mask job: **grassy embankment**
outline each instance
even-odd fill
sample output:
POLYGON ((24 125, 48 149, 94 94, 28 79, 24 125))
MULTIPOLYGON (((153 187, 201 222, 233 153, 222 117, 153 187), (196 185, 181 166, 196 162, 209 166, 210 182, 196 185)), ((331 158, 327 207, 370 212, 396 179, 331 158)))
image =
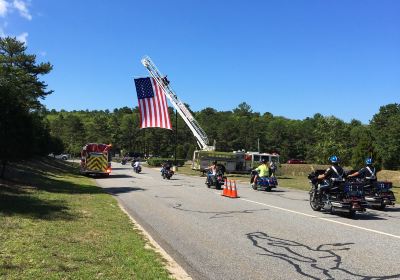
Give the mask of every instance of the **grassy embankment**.
POLYGON ((48 159, 39 159, 34 161, 17 164, 8 169, 6 175, 7 180, 0 180, 0 279, 170 279, 163 260, 148 244, 126 215, 121 211, 115 199, 96 186, 93 180, 76 174, 76 169, 64 162, 48 159))
MULTIPOLYGON (((325 169, 328 167, 325 165, 297 164, 282 164, 278 170, 277 178, 280 186, 283 187, 296 189, 303 190, 309 190, 310 188, 309 182, 306 176, 312 171, 318 169, 325 169)), ((384 170, 377 173, 379 180, 385 181, 385 180, 393 182, 393 189, 392 189, 395 194, 397 201, 400 201, 400 171, 392 171, 384 170)), ((202 174, 200 172, 192 170, 190 165, 185 164, 183 167, 179 167, 178 172, 179 173, 196 176, 200 176, 202 174)), ((237 180, 244 183, 249 183, 250 175, 232 174, 227 174, 228 179, 237 180)))

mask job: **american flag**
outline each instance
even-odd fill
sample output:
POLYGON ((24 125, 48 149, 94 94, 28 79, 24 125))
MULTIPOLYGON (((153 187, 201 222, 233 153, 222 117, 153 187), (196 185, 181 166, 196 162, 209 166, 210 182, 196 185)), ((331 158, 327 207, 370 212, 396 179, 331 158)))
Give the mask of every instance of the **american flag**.
POLYGON ((157 84, 154 78, 146 77, 148 78, 142 78, 134 79, 136 88, 139 106, 140 116, 141 128, 158 127, 168 129, 172 129, 167 105, 166 96, 161 88, 157 84))

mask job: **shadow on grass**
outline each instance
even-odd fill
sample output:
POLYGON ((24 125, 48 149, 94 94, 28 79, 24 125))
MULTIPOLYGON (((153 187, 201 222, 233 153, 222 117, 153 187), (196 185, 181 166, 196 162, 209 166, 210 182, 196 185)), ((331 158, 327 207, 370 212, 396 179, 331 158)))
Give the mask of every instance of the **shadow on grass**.
POLYGON ((280 180, 278 179, 286 180, 290 180, 295 178, 284 176, 278 176, 277 179, 280 180))
POLYGON ((87 184, 80 184, 78 179, 74 184, 75 179, 83 178, 78 173, 76 166, 70 163, 49 158, 41 158, 28 161, 24 161, 11 164, 7 167, 6 180, 0 180, 0 213, 7 215, 20 215, 33 218, 53 220, 59 219, 66 220, 70 220, 78 217, 70 214, 70 210, 65 200, 61 199, 48 199, 39 197, 40 192, 58 193, 65 194, 105 194, 101 188, 87 184))
POLYGON ((62 200, 42 200, 32 196, 28 193, 23 191, 19 191, 11 190, 3 186, 0 190, 0 213, 4 215, 19 215, 36 219, 55 220, 72 220, 76 218, 76 216, 69 214, 69 207, 65 206, 65 202, 62 200))
POLYGON ((6 177, 8 185, 20 185, 26 188, 26 186, 36 189, 54 193, 85 194, 93 194, 104 193, 101 188, 96 186, 76 183, 64 180, 64 175, 74 179, 83 178, 78 172, 78 169, 68 162, 49 158, 40 158, 30 161, 25 161, 14 164, 8 167, 6 177))

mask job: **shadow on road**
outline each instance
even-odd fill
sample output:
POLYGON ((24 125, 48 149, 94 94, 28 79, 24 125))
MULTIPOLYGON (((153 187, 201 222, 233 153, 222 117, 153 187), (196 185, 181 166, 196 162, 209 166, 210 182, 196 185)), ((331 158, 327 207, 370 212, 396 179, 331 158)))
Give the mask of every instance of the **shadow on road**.
POLYGON ((343 243, 332 243, 324 244, 314 247, 294 241, 272 236, 262 232, 252 232, 245 235, 252 242, 253 246, 259 249, 259 254, 265 256, 279 259, 292 267, 293 270, 304 277, 317 280, 322 279, 378 279, 382 280, 387 279, 400 279, 400 274, 390 275, 385 276, 381 275, 366 275, 357 273, 350 270, 351 265, 344 260, 341 255, 347 256, 348 252, 340 255, 341 251, 350 251, 353 244, 349 242, 343 243))
POLYGON ((116 167, 112 167, 112 170, 130 170, 127 168, 122 168, 116 167))
POLYGON ((142 188, 132 187, 116 187, 112 188, 103 188, 104 191, 113 195, 115 195, 123 193, 127 193, 137 191, 144 191, 146 190, 142 188))
POLYGON ((131 178, 134 176, 123 174, 111 174, 109 178, 131 178))
POLYGON ((400 208, 396 207, 394 208, 389 207, 385 208, 386 209, 379 211, 382 212, 400 212, 400 208))

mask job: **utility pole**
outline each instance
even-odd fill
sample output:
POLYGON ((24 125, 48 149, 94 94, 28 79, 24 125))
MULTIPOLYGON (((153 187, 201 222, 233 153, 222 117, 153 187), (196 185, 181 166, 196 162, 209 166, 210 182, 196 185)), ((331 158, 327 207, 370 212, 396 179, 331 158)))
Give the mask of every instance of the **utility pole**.
POLYGON ((174 165, 177 166, 177 151, 178 129, 178 113, 176 109, 175 112, 175 140, 174 157, 174 165))
POLYGON ((257 142, 258 153, 260 153, 260 144, 259 139, 258 137, 257 142))

